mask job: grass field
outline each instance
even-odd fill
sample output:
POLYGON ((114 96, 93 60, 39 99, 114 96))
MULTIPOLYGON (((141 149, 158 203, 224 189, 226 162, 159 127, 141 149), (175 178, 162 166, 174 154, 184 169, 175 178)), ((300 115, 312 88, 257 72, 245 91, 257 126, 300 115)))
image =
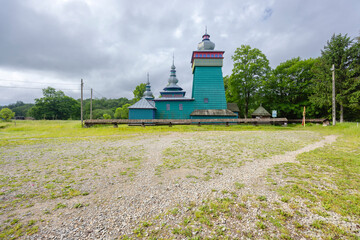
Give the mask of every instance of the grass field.
POLYGON ((15 126, 14 122, 0 124, 0 239, 65 237, 69 238, 180 239, 302 239, 360 239, 360 128, 354 123, 345 123, 332 127, 291 125, 287 127, 242 125, 234 126, 185 126, 129 127, 124 125, 117 128, 106 126, 82 128, 78 121, 17 121, 15 126), (305 151, 306 147, 317 144, 332 135, 335 142, 305 151))

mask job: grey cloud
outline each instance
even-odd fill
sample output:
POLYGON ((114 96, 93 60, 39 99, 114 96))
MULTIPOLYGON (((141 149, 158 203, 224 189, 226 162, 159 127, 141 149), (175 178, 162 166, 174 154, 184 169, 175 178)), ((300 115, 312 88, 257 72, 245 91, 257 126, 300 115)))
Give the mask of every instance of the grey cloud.
MULTIPOLYGON (((258 48, 265 53, 273 67, 288 59, 299 56, 303 58, 318 57, 321 50, 333 33, 347 33, 354 38, 358 34, 360 29, 356 24, 360 21, 360 16, 357 11, 360 7, 360 1, 350 0, 346 3, 335 1, 290 1, 281 0, 273 1, 268 0, 254 1, 220 1, 215 0, 205 1, 119 1, 115 0, 93 1, 48 1, 34 0, 30 1, 10 0, 3 0, 0 15, 0 72, 8 72, 0 78, 11 78, 15 75, 29 81, 34 80, 34 75, 29 79, 27 72, 38 72, 39 76, 51 83, 60 79, 65 82, 78 83, 83 77, 86 87, 93 88, 103 95, 109 98, 127 97, 132 98, 132 90, 140 83, 146 81, 146 72, 150 72, 150 78, 153 93, 157 96, 159 92, 167 84, 173 51, 175 55, 175 61, 179 83, 187 92, 187 96, 191 95, 192 76, 190 62, 191 53, 200 41, 206 24, 212 41, 216 43, 216 49, 225 50, 225 55, 223 71, 224 75, 231 74, 232 65, 231 56, 237 47, 246 44, 258 48)), ((26 90, 0 88, 0 105, 22 100, 21 96, 40 97, 34 90, 25 95, 26 90)), ((76 95, 77 91, 68 93, 76 95)), ((6 84, 0 80, 0 85, 6 84)))

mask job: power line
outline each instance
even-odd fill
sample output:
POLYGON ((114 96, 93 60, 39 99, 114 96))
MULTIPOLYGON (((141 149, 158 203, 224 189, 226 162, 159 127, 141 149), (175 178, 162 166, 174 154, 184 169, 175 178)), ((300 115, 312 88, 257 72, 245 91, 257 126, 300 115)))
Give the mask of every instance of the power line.
MULTIPOLYGON (((27 87, 11 86, 2 86, 0 85, 1 88, 13 88, 28 89, 43 89, 45 88, 33 87, 27 87)), ((60 89, 56 88, 57 90, 61 90, 61 91, 65 90, 80 91, 80 89, 60 89)))
POLYGON ((79 84, 72 83, 68 83, 52 82, 44 82, 28 81, 16 80, 0 79, 0 81, 15 82, 20 82, 33 83, 48 84, 55 84, 70 85, 77 85, 79 84))
POLYGON ((107 98, 102 95, 102 94, 97 91, 93 90, 95 92, 104 98, 107 98))

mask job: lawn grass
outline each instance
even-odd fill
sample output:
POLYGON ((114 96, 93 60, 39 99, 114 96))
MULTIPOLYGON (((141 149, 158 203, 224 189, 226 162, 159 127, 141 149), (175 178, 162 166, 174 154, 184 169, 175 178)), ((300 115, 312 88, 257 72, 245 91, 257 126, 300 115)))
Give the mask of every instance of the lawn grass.
POLYGON ((351 218, 360 224, 360 154, 360 129, 351 124, 344 124, 334 129, 326 131, 339 135, 337 142, 319 149, 299 155, 298 157, 299 163, 295 164, 284 164, 279 166, 277 174, 288 180, 289 184, 279 187, 278 192, 286 198, 294 198, 298 197, 308 200, 314 211, 333 211, 345 217, 351 218))
MULTIPOLYGON (((240 130, 251 131, 260 130, 264 131, 287 130, 286 128, 279 126, 265 126, 237 125, 229 127, 221 125, 204 125, 200 126, 192 125, 187 125, 183 126, 177 125, 171 127, 163 126, 148 127, 120 125, 114 129, 112 125, 96 125, 89 128, 82 128, 79 121, 62 121, 58 120, 52 121, 48 120, 30 121, 26 120, 24 121, 16 121, 16 126, 14 122, 0 122, 0 146, 37 143, 40 140, 56 138, 76 138, 74 139, 90 137, 106 137, 122 135, 152 133, 154 134, 172 132, 214 131, 236 131, 240 130)), ((297 128, 296 125, 290 128, 297 128)))

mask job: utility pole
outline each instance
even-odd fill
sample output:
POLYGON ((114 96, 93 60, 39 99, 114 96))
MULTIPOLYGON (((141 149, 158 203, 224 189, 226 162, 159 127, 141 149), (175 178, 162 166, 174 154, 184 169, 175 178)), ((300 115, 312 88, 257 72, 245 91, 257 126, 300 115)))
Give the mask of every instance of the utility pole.
POLYGON ((83 79, 81 79, 81 125, 83 128, 83 79))
POLYGON ((90 120, 92 120, 92 100, 93 94, 93 90, 91 87, 91 93, 90 106, 90 120))
POLYGON ((332 125, 335 126, 336 124, 336 101, 335 84, 335 67, 333 63, 331 70, 332 72, 332 123, 333 121, 332 125))

